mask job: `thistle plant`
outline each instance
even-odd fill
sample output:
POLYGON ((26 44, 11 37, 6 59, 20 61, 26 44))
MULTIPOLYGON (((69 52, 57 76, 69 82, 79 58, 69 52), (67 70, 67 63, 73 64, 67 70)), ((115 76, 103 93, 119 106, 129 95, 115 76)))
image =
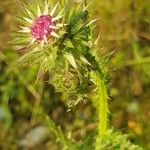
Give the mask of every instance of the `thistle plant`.
POLYGON ((89 13, 87 9, 88 8, 85 1, 81 4, 77 4, 73 2, 70 2, 62 0, 58 3, 54 4, 51 0, 45 1, 36 0, 27 3, 21 14, 18 18, 19 22, 19 30, 13 34, 13 38, 12 42, 20 51, 23 50, 26 52, 16 61, 15 65, 38 65, 37 79, 47 73, 49 76, 48 82, 54 86, 56 91, 61 93, 69 109, 75 105, 80 101, 90 100, 93 104, 96 109, 98 125, 96 139, 94 144, 95 150, 100 150, 101 146, 100 146, 107 132, 108 124, 107 126, 108 118, 108 106, 107 102, 108 98, 108 76, 107 69, 105 66, 105 61, 98 56, 98 52, 99 50, 97 45, 99 38, 94 41, 93 35, 93 31, 95 27, 95 21, 98 19, 90 20, 89 13))

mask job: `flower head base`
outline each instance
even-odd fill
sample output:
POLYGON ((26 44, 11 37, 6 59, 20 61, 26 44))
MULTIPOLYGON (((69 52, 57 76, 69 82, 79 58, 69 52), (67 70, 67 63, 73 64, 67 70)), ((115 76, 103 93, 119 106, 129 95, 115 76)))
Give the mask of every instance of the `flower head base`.
POLYGON ((58 2, 50 12, 49 9, 49 5, 46 0, 45 2, 43 14, 41 11, 41 9, 39 5, 37 5, 37 11, 35 16, 31 11, 27 10, 26 9, 27 14, 28 12, 29 18, 25 17, 23 19, 29 24, 24 27, 25 26, 21 26, 21 30, 20 32, 29 34, 31 41, 30 39, 30 44, 33 44, 35 42, 42 43, 47 42, 47 41, 51 36, 54 37, 59 38, 58 34, 54 32, 56 31, 53 30, 58 30, 59 28, 63 26, 63 24, 57 22, 58 20, 62 18, 62 16, 60 12, 59 15, 55 17, 54 16, 56 10, 58 5, 58 2))

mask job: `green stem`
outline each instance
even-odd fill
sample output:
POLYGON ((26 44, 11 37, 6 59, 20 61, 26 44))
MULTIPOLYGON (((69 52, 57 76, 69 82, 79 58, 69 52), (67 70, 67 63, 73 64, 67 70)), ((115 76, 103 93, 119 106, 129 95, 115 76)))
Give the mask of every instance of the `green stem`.
POLYGON ((99 137, 96 142, 96 150, 99 150, 100 144, 101 140, 102 141, 105 134, 107 130, 107 120, 108 114, 107 116, 108 111, 107 96, 107 94, 105 86, 102 80, 100 80, 99 83, 100 84, 99 89, 99 93, 100 91, 99 96, 99 104, 100 102, 98 110, 99 123, 98 130, 99 137))
POLYGON ((92 81, 96 86, 97 88, 94 94, 93 96, 92 94, 92 101, 96 108, 98 115, 99 122, 98 127, 98 135, 96 140, 96 144, 95 148, 96 150, 100 150, 100 146, 101 142, 103 139, 107 131, 108 111, 108 104, 107 100, 108 98, 107 94, 107 90, 105 86, 104 82, 100 76, 98 72, 92 71, 91 72, 91 77, 92 81))

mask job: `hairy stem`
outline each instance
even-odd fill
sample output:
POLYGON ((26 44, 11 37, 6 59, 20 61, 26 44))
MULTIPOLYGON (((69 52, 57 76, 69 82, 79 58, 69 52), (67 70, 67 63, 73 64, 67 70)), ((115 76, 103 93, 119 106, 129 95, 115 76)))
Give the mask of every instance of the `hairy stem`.
POLYGON ((98 130, 99 137, 96 142, 97 143, 96 146, 97 144, 96 150, 99 150, 99 144, 102 140, 107 130, 107 118, 108 108, 107 104, 108 106, 107 101, 107 94, 105 86, 102 80, 99 81, 100 86, 99 87, 99 93, 100 91, 99 96, 99 102, 100 104, 98 110, 99 123, 98 130))
POLYGON ((101 142, 103 139, 103 138, 107 131, 107 125, 108 109, 108 104, 107 100, 108 98, 107 94, 107 90, 105 86, 104 82, 100 77, 99 73, 94 71, 92 71, 91 74, 91 78, 93 82, 96 86, 97 87, 95 92, 93 96, 92 97, 92 101, 96 108, 98 116, 99 123, 98 126, 98 136, 97 136, 95 149, 98 150, 100 150, 100 146, 101 142))

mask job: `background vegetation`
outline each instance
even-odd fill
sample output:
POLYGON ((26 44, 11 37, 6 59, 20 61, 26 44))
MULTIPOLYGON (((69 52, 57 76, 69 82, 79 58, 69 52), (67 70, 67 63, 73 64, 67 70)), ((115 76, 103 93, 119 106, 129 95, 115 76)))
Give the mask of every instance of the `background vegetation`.
MULTIPOLYGON (((40 79, 39 83, 35 83, 37 67, 35 65, 31 68, 15 68, 11 73, 10 70, 12 63, 24 52, 20 51, 17 51, 9 45, 11 31, 15 30, 17 26, 15 18, 22 6, 22 1, 16 0, 1 0, 0 5, 0 88, 0 149, 17 149, 18 147, 32 148, 36 146, 36 149, 58 149, 61 145, 55 144, 55 136, 52 134, 49 135, 48 124, 50 128, 55 128, 56 125, 60 126, 67 138, 69 139, 71 134, 74 138, 74 140, 78 140, 89 135, 98 126, 94 121, 94 110, 91 106, 90 102, 82 102, 73 107, 72 111, 67 112, 68 108, 64 100, 59 93, 56 93, 53 87, 46 82, 46 76, 40 79), (43 117, 44 113, 48 114, 54 120, 56 124, 51 123, 51 121, 43 117)), ((91 18, 100 18, 97 22, 95 36, 100 32, 99 48, 100 47, 99 53, 100 57, 105 57, 108 53, 112 53, 111 58, 108 64, 110 79, 110 98, 109 102, 110 116, 110 126, 117 130, 119 129, 122 133, 126 133, 130 135, 131 141, 142 146, 146 150, 150 149, 149 140, 150 142, 150 108, 149 94, 150 86, 150 18, 150 4, 148 0, 128 0, 124 1, 120 0, 108 0, 102 1, 98 0, 90 1, 91 5, 90 8, 91 18)), ((58 140, 63 141, 67 145, 68 144, 58 129, 54 130, 58 140)))

